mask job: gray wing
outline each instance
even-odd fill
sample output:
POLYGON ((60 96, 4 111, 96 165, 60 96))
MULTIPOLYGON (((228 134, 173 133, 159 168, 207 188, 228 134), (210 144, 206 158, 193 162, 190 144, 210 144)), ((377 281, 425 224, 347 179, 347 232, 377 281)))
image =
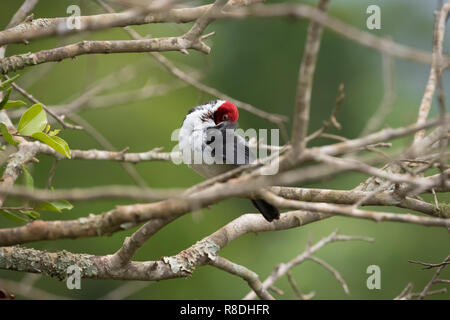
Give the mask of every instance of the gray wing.
POLYGON ((211 149, 209 151, 216 160, 217 163, 229 164, 237 166, 245 165, 254 162, 256 158, 254 154, 251 151, 246 140, 242 137, 236 134, 234 130, 237 125, 229 122, 223 122, 218 125, 207 129, 206 145, 211 149))

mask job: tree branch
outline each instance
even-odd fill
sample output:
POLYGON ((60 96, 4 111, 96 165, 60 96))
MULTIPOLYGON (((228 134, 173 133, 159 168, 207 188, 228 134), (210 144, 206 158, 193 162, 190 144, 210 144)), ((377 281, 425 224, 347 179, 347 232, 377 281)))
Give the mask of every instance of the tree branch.
POLYGON ((300 226, 325 218, 324 215, 306 212, 292 211, 281 215, 280 219, 273 223, 268 223, 261 215, 247 214, 241 216, 202 240, 177 255, 169 257, 164 257, 160 260, 140 262, 133 261, 120 268, 111 268, 111 256, 96 256, 85 254, 76 254, 65 251, 52 253, 38 250, 18 247, 0 247, 0 269, 13 270, 35 273, 42 273, 63 280, 67 275, 67 267, 74 265, 80 267, 81 278, 127 280, 138 280, 153 281, 190 276, 195 268, 207 264, 216 257, 219 250, 237 238, 247 233, 282 230, 300 226))
MULTIPOLYGON (((67 28, 68 17, 47 18, 35 19, 31 21, 24 22, 14 28, 9 28, 0 32, 0 45, 15 43, 21 43, 32 40, 59 35, 59 36, 90 31, 97 31, 117 27, 122 27, 132 25, 140 25, 144 24, 168 22, 185 23, 195 21, 208 10, 212 7, 212 4, 189 8, 173 8, 169 10, 152 10, 151 8, 147 10, 137 9, 134 8, 120 13, 113 13, 84 16, 79 16, 80 28, 67 28), (148 11, 153 12, 148 15, 148 11)), ((244 1, 240 0, 232 0, 224 9, 229 10, 244 5, 261 1, 257 0, 244 1)), ((17 22, 23 22, 23 19, 17 22)))
MULTIPOLYGON (((311 256, 324 246, 330 243, 340 241, 365 241, 372 242, 375 240, 371 238, 350 236, 342 235, 338 235, 338 229, 328 236, 323 238, 315 244, 311 246, 308 245, 307 249, 299 255, 294 258, 288 262, 280 264, 276 266, 271 274, 264 280, 263 284, 263 288, 267 288, 273 285, 279 279, 283 276, 287 274, 292 268, 298 265, 311 258, 311 256)), ((247 300, 251 300, 256 298, 254 292, 250 292, 242 299, 247 300)))
POLYGON ((210 265, 242 278, 246 281, 253 291, 260 299, 265 300, 275 300, 271 294, 264 288, 257 274, 243 266, 232 262, 220 256, 216 256, 215 258, 210 261, 210 265))
POLYGON ((190 49, 198 50, 204 53, 209 53, 209 51, 204 45, 200 45, 198 41, 185 38, 182 36, 178 37, 159 38, 140 40, 95 41, 83 41, 65 46, 33 53, 20 54, 0 59, 0 74, 6 74, 26 67, 49 62, 56 62, 81 55, 90 54, 128 53, 135 52, 146 52, 179 51, 190 49))
MULTIPOLYGON (((447 2, 436 15, 435 27, 433 41, 432 63, 429 77, 423 97, 419 109, 419 113, 417 121, 417 125, 426 121, 430 110, 436 86, 437 78, 439 70, 444 69, 443 65, 442 56, 444 36, 445 31, 446 19, 450 10, 450 2, 447 2)), ((415 144, 424 137, 425 131, 421 131, 417 132, 414 138, 413 144, 415 144)))
MULTIPOLYGON (((293 161, 295 162, 306 147, 307 142, 306 137, 308 129, 311 98, 314 76, 318 54, 320 49, 320 44, 323 30, 323 26, 315 21, 311 21, 308 28, 306 42, 298 76, 297 92, 296 97, 295 110, 291 140, 293 161)), ((330 1, 331 0, 319 0, 318 9, 323 12, 327 11, 330 1)))

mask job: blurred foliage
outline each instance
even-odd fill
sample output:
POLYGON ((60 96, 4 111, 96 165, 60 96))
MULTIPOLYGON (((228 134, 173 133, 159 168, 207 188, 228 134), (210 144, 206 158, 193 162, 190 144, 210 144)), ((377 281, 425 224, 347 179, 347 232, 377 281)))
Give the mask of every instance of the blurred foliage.
MULTIPOLYGON (((419 292, 433 275, 433 270, 421 270, 420 266, 408 264, 408 258, 436 263, 441 261, 448 255, 450 247, 448 231, 441 228, 429 228, 398 223, 376 223, 360 220, 336 217, 312 225, 285 231, 245 235, 221 250, 221 255, 258 273, 262 279, 269 275, 276 264, 290 260, 304 249, 310 234, 314 242, 338 228, 342 234, 371 236, 377 239, 375 243, 334 243, 320 250, 317 255, 338 269, 348 284, 351 295, 346 297, 340 285, 327 270, 308 261, 292 271, 303 292, 315 291, 317 299, 391 299, 399 294, 410 280, 419 292), (381 268, 381 290, 368 290, 366 268, 373 263, 381 268)), ((236 98, 250 103, 264 110, 292 116, 299 64, 304 45, 307 21, 292 21, 288 19, 250 19, 243 21, 217 21, 207 29, 218 33, 208 41, 212 46, 211 54, 207 56, 193 51, 187 56, 177 53, 163 53, 182 68, 189 66, 201 71, 204 82, 236 98)), ((339 134, 351 138, 357 136, 382 100, 383 88, 380 54, 326 30, 324 34, 315 79, 312 100, 310 131, 318 129, 333 107, 339 84, 344 82, 346 97, 338 117, 343 127, 339 134)), ((212 98, 191 87, 183 87, 166 95, 104 109, 82 111, 81 115, 120 150, 128 146, 131 152, 141 152, 160 146, 169 152, 177 143, 169 140, 172 131, 180 126, 188 109, 212 98)), ((100 78, 130 64, 139 65, 139 72, 127 83, 113 90, 119 92, 139 88, 147 82, 174 84, 178 81, 147 55, 142 53, 82 56, 50 65, 40 65, 22 70, 19 83, 32 83, 26 89, 48 105, 67 103, 89 88, 100 78)), ((330 14, 365 31, 366 7, 371 4, 379 4, 382 10, 382 29, 369 32, 430 52, 432 40, 433 13, 437 1, 409 0, 332 0, 330 14)), ((242 199, 230 199, 207 209, 184 216, 157 233, 137 253, 136 260, 159 259, 163 256, 173 255, 213 232, 241 214, 254 211, 249 201, 242 199)), ((191 278, 148 283, 148 287, 131 296, 136 299, 234 299, 243 297, 249 290, 244 280, 207 266, 195 271, 191 278)), ((395 59, 396 98, 393 111, 384 126, 401 126, 414 122, 429 72, 429 66, 395 59)), ((59 162, 53 182, 54 188, 65 188, 134 183, 117 162, 64 160, 59 162)), ((187 187, 203 180, 184 165, 156 162, 139 164, 135 167, 151 187, 187 187)), ((25 246, 52 251, 65 249, 74 252, 102 255, 113 253, 135 229, 98 238, 37 242, 25 246)), ((53 293, 74 298, 97 299, 125 282, 109 280, 82 280, 82 290, 68 290, 63 282, 43 276, 35 285, 53 293)), ((33 41, 28 45, 9 45, 7 55, 45 49, 85 39, 129 39, 122 29, 117 28, 95 33, 33 41)), ((103 212, 117 205, 132 202, 119 200, 76 203, 72 211, 42 213, 41 218, 46 220, 71 219, 103 212)), ((78 4, 85 15, 103 12, 93 1, 62 1, 41 0, 34 11, 36 18, 65 16, 67 5, 78 4)), ((179 35, 188 30, 190 24, 153 24, 135 27, 142 35, 162 36, 179 35)), ((347 189, 353 188, 366 178, 362 175, 345 173, 332 179, 302 186, 347 189)), ((60 134, 73 149, 101 148, 88 134, 78 131, 65 130, 60 134)), ((36 187, 45 187, 53 158, 40 156, 40 164, 32 164, 36 187)), ((272 128, 271 124, 242 110, 239 121, 241 128, 272 128)), ((0 29, 6 25, 22 1, 1 1, 0 6, 0 29)), ((276 285, 285 292, 284 299, 296 298, 284 277, 276 285)), ((20 280, 25 274, 18 272, 0 271, 0 278, 20 280)), ((446 97, 450 96, 448 72, 444 79, 446 97)), ((19 225, 1 218, 1 228, 19 225)), ((399 208, 372 208, 368 209, 404 212, 399 208)), ((404 146, 409 139, 399 139, 393 146, 404 146)), ((447 31, 444 49, 448 53, 450 38, 447 31)), ((432 297, 436 299, 450 299, 448 293, 432 297)), ((450 201, 449 195, 439 195, 439 201, 450 201)), ((449 279, 450 269, 446 268, 441 277, 449 279)), ((434 103, 431 115, 436 115, 439 107, 434 103)), ((318 139, 313 146, 331 142, 318 139)), ((12 98, 20 98, 13 91, 12 98)))

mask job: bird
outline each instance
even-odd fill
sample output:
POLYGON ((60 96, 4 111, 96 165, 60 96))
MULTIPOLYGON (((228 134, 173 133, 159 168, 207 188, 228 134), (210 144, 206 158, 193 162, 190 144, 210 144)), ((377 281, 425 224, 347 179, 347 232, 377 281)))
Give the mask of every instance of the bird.
MULTIPOLYGON (((178 138, 178 145, 182 155, 183 161, 189 167, 205 178, 210 178, 216 176, 240 166, 249 164, 255 161, 256 158, 250 149, 246 140, 235 132, 238 125, 237 121, 239 117, 239 113, 237 107, 229 101, 223 100, 211 100, 195 107, 189 110, 183 121, 178 138)), ((264 200, 260 199, 252 199, 251 201, 255 207, 263 216, 269 222, 279 218, 280 214, 278 209, 264 200)))

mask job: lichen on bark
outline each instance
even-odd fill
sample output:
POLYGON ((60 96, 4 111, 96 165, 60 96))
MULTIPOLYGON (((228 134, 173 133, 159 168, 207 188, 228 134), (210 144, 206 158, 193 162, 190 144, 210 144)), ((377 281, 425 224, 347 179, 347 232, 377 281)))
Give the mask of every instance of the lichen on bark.
POLYGON ((0 269, 4 269, 31 272, 34 273, 42 273, 63 281, 68 276, 67 271, 68 267, 74 265, 78 266, 82 278, 95 278, 98 274, 98 269, 93 260, 94 255, 82 254, 75 254, 64 250, 54 253, 21 247, 19 246, 15 246, 11 247, 4 247, 0 248, 0 269))

